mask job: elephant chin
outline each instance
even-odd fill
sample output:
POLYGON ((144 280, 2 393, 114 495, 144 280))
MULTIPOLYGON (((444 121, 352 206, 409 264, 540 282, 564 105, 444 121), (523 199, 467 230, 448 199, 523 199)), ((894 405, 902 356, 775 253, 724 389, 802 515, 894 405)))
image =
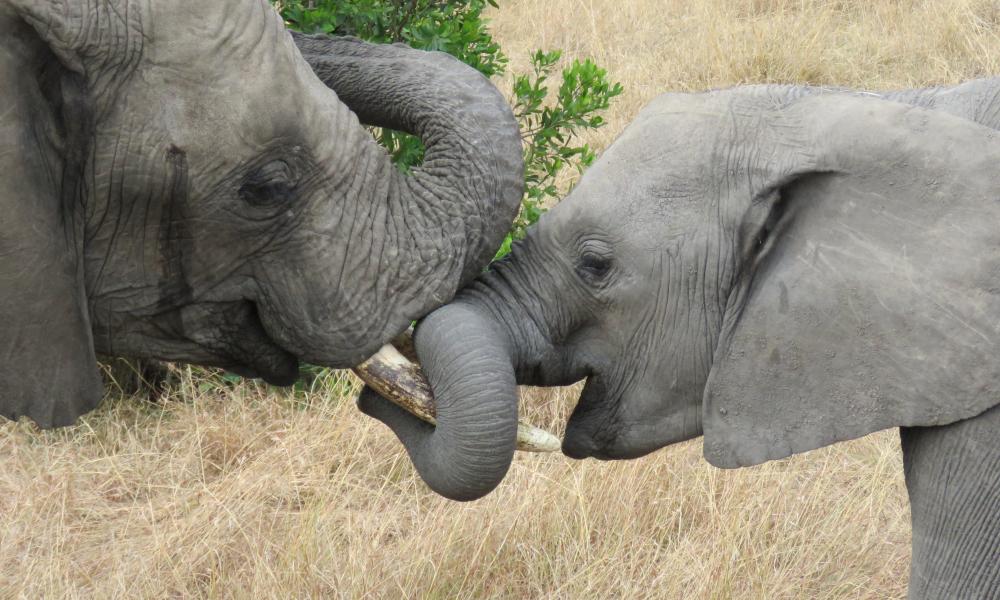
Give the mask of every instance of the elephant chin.
POLYGON ((259 354, 260 359, 252 363, 248 363, 225 366, 226 369, 242 377, 251 378, 258 378, 273 386, 284 387, 293 385, 299 379, 299 371, 298 360, 292 355, 275 346, 273 353, 259 354))
POLYGON ((688 440, 703 435, 700 403, 678 401, 673 403, 677 409, 661 414, 647 415, 640 419, 629 419, 619 411, 622 406, 640 405, 652 403, 651 397, 658 398, 662 395, 654 388, 625 390, 625 397, 608 397, 608 388, 617 389, 616 385, 608 385, 601 376, 591 376, 587 380, 579 401, 568 422, 562 448, 563 454, 574 459, 594 458, 600 460, 631 460, 647 455, 668 445, 688 440))
POLYGON ((260 320, 255 306, 249 302, 192 305, 181 311, 181 327, 183 335, 215 357, 211 362, 243 377, 260 378, 272 385, 281 386, 292 385, 299 377, 299 362, 296 356, 276 344, 267 334, 260 320))

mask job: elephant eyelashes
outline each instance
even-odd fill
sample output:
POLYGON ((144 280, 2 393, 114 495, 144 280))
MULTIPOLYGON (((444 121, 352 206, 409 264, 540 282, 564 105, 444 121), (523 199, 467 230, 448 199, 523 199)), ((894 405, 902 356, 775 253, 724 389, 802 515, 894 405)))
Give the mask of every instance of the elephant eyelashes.
POLYGON ((252 206, 267 207, 281 205, 290 201, 297 185, 296 177, 290 165, 282 160, 275 160, 257 169, 247 176, 239 190, 241 200, 252 206))
POLYGON ((577 268, 578 273, 585 279, 596 281, 604 278, 610 270, 612 265, 611 258, 591 251, 585 251, 581 256, 578 263, 577 268))

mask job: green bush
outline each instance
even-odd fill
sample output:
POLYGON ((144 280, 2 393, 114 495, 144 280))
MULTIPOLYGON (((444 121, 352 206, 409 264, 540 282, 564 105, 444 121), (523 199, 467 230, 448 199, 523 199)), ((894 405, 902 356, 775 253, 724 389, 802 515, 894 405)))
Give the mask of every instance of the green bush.
POLYGON ((582 63, 575 59, 570 67, 562 71, 562 81, 553 103, 547 105, 548 89, 545 85, 561 56, 561 51, 544 52, 538 49, 532 56, 533 73, 529 75, 517 75, 514 80, 514 110, 520 124, 525 148, 526 189, 521 211, 500 254, 508 252, 511 239, 523 237, 525 228, 536 222, 543 211, 546 199, 558 199, 558 191, 555 184, 557 174, 565 167, 572 166, 581 171, 593 162, 597 156, 587 144, 580 144, 574 138, 580 130, 600 128, 605 122, 598 113, 608 108, 612 98, 622 93, 622 87, 619 83, 609 84, 605 70, 598 67, 588 58, 582 63))
MULTIPOLYGON (((521 211, 497 256, 506 255, 513 240, 523 237, 525 229, 538 220, 548 200, 557 200, 556 176, 566 167, 581 171, 593 162, 595 153, 576 139, 580 131, 602 127, 603 121, 598 113, 608 108, 610 101, 622 92, 622 85, 609 83, 606 72, 589 60, 575 61, 562 72, 562 81, 554 98, 550 98, 547 83, 561 57, 561 51, 544 52, 539 50, 532 55, 533 73, 514 75, 512 107, 520 123, 525 152, 526 188, 521 211)), ((493 0, 272 0, 290 27, 308 33, 320 32, 335 35, 352 35, 378 43, 403 42, 415 48, 447 52, 489 77, 503 75, 509 61, 489 32, 483 12, 488 6, 499 7, 493 0)), ((374 129, 373 134, 391 153, 397 165, 404 170, 421 163, 424 148, 415 137, 393 131, 374 129)))

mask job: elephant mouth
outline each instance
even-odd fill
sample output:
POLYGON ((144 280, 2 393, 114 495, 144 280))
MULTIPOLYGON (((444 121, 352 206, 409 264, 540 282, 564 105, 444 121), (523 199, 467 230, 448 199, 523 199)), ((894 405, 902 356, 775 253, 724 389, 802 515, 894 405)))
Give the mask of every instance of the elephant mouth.
POLYGON ((592 373, 587 379, 580 397, 569 419, 562 445, 562 450, 565 455, 574 459, 596 458, 605 460, 610 458, 606 450, 613 442, 608 433, 612 428, 610 424, 612 414, 608 409, 607 397, 608 392, 603 379, 592 373))
POLYGON ((562 446, 563 454, 574 459, 592 458, 605 461, 618 460, 631 460, 645 456, 669 445, 692 439, 703 434, 700 400, 681 396, 674 396, 668 404, 670 410, 648 410, 638 415, 622 410, 628 406, 660 406, 663 402, 663 395, 657 387, 635 387, 619 390, 617 385, 606 383, 600 376, 592 375, 587 380, 580 398, 568 422, 562 446))
POLYGON ((644 456, 664 446, 655 435, 645 435, 650 432, 655 434, 656 427, 648 422, 625 422, 618 410, 625 399, 617 395, 611 395, 605 379, 598 375, 591 375, 587 380, 578 402, 568 422, 561 450, 567 457, 579 460, 589 458, 605 461, 618 460, 630 460, 644 456))
POLYGON ((256 307, 251 301, 227 303, 197 304, 181 310, 181 326, 185 337, 196 344, 213 357, 205 362, 224 368, 244 377, 260 378, 272 385, 281 386, 292 385, 299 377, 299 362, 297 357, 274 342, 267 333, 261 321, 256 307))

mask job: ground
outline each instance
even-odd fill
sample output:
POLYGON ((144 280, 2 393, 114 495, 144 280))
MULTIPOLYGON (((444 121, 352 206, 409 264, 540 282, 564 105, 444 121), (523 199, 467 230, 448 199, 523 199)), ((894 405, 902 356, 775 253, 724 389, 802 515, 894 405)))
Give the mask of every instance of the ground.
MULTIPOLYGON (((279 391, 254 382, 230 383, 206 372, 179 366, 173 383, 156 404, 111 388, 103 407, 74 428, 42 433, 29 424, 0 424, 0 597, 171 597, 668 598, 899 598, 905 595, 909 554, 909 520, 896 430, 754 468, 723 472, 705 463, 697 440, 627 463, 574 462, 558 455, 518 455, 507 480, 486 500, 458 505, 435 496, 422 484, 389 430, 358 413, 352 399, 357 383, 346 373, 330 373, 299 392, 279 391)), ((567 58, 591 56, 626 88, 608 116, 609 125, 588 138, 595 147, 604 148, 647 101, 661 92, 770 81, 885 89, 950 83, 1000 72, 1000 3, 995 0, 515 0, 493 11, 493 28, 512 61, 512 71, 526 71, 529 50, 563 48, 567 58)), ((526 419, 560 433, 578 389, 525 392, 523 400, 526 419)))

